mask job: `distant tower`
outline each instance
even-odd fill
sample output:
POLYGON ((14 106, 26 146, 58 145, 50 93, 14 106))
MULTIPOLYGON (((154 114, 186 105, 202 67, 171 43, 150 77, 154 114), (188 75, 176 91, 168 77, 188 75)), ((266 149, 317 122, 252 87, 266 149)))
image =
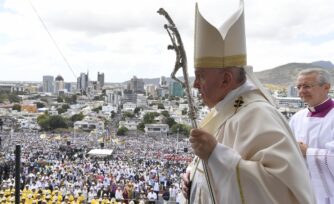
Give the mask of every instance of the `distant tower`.
POLYGON ((171 96, 175 96, 182 97, 184 95, 184 91, 181 83, 174 80, 173 79, 170 83, 170 94, 171 96))
POLYGON ((116 92, 111 90, 107 90, 109 91, 106 91, 107 99, 107 103, 111 104, 113 106, 118 106, 120 102, 120 98, 121 98, 119 94, 116 92))
POLYGON ((88 72, 87 74, 83 73, 81 73, 77 80, 77 90, 81 92, 82 93, 87 91, 89 83, 88 72))
POLYGON ((166 77, 165 76, 161 76, 160 79, 159 83, 160 87, 164 88, 168 87, 166 77))
POLYGON ((62 76, 58 75, 55 79, 55 93, 58 94, 59 94, 59 91, 63 91, 65 87, 65 85, 64 80, 62 76))
POLYGON ((65 90, 67 90, 68 93, 71 93, 72 91, 72 83, 68 82, 64 84, 66 85, 64 86, 65 90))
POLYGON ((147 96, 151 96, 156 97, 157 96, 156 89, 156 85, 152 84, 148 84, 147 86, 146 84, 146 94, 147 96))
POLYGON ((98 72, 97 80, 101 88, 101 90, 104 86, 104 73, 100 73, 98 72))
POLYGON ((127 88, 131 90, 135 93, 143 93, 145 92, 144 87, 144 83, 143 79, 138 79, 135 75, 130 81, 130 83, 128 85, 129 88, 127 88))
POLYGON ((49 75, 45 75, 44 77, 43 75, 43 92, 53 93, 54 89, 54 77, 49 75))

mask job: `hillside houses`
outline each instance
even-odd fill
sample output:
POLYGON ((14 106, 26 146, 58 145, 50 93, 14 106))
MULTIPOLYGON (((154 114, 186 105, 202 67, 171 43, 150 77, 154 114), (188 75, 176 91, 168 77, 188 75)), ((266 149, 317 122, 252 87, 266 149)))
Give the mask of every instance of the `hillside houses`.
MULTIPOLYGON (((104 86, 103 90, 90 91, 86 94, 75 92, 68 92, 64 95, 40 92, 36 91, 25 95, 19 95, 21 102, 12 102, 6 101, 0 104, 0 117, 12 117, 16 123, 17 128, 39 129, 44 130, 38 124, 38 117, 45 115, 64 118, 67 124, 66 128, 80 129, 87 132, 92 131, 97 131, 104 135, 105 129, 113 129, 114 134, 119 129, 123 127, 130 131, 134 131, 139 134, 152 135, 157 133, 160 135, 175 134, 175 129, 171 127, 176 124, 190 128, 192 123, 188 115, 189 110, 187 98, 177 95, 160 94, 159 90, 164 89, 168 89, 167 83, 163 83, 163 89, 159 85, 149 84, 145 86, 140 79, 134 77, 129 86, 122 84, 118 84, 114 86, 104 86), (147 114, 157 114, 149 121, 144 121, 147 114), (18 104, 20 110, 16 110, 18 104)), ((280 111, 289 118, 292 114, 305 106, 298 97, 292 96, 295 92, 293 86, 288 89, 287 96, 279 95, 274 95, 280 111)), ((198 90, 192 89, 193 98, 197 114, 197 124, 211 111, 198 100, 198 90)), ((9 127, 14 124, 4 124, 9 127)), ((276 93, 282 94, 282 91, 276 93)), ((73 86, 73 90, 77 90, 73 86)))

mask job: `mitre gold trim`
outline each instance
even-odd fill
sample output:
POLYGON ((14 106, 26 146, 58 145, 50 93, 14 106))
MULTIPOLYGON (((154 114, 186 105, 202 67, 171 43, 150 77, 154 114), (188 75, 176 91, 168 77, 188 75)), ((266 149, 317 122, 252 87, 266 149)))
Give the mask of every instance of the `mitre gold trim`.
POLYGON ((247 59, 246 55, 232 55, 234 56, 216 57, 206 57, 196 58, 194 63, 195 68, 218 68, 237 67, 241 67, 247 64, 247 59))

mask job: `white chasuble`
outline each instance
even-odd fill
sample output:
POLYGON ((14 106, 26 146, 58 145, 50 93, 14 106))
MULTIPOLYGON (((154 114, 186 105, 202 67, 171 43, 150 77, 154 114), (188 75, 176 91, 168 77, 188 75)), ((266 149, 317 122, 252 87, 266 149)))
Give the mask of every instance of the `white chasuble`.
MULTIPOLYGON (((200 125, 201 128, 216 136, 218 143, 207 162, 208 171, 217 204, 238 204, 242 203, 253 204, 290 204, 294 203, 307 204, 314 204, 314 197, 308 177, 307 169, 298 146, 285 119, 274 107, 270 105, 258 91, 251 91, 238 96, 224 104, 223 108, 215 107, 203 121, 200 125), (242 101, 241 105, 237 103, 238 99, 242 101)), ((211 200, 201 161, 196 168, 196 158, 190 166, 192 182, 190 199, 190 203, 210 204, 211 200)))

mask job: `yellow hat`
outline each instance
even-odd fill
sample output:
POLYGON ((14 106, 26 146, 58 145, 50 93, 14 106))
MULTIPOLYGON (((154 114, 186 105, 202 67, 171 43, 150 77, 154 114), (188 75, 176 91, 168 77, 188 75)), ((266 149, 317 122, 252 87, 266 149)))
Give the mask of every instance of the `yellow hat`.
POLYGON ((244 5, 243 0, 240 1, 239 9, 218 29, 213 26, 206 20, 204 18, 199 11, 197 3, 196 5, 195 24, 195 41, 194 60, 194 64, 195 68, 215 68, 238 67, 242 67, 247 65, 246 46, 245 30, 244 15, 244 5))

